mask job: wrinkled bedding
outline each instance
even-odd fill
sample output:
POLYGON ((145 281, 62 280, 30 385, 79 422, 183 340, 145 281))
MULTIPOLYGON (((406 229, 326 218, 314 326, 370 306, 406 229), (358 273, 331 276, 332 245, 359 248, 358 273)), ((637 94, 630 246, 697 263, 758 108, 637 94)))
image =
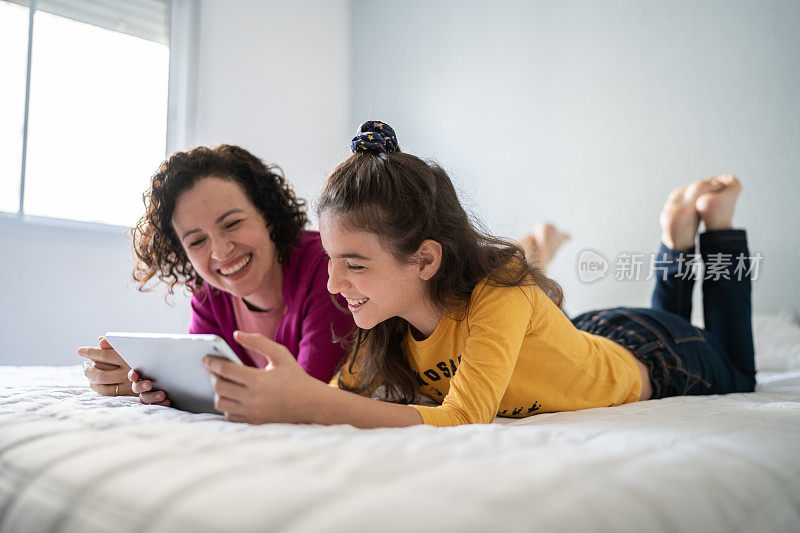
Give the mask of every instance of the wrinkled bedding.
POLYGON ((0 532, 35 531, 73 532, 98 531, 381 531, 800 531, 800 363, 800 330, 784 316, 755 321, 759 374, 756 393, 674 398, 566 413, 545 414, 519 420, 501 419, 492 424, 445 428, 419 427, 362 431, 348 426, 245 425, 229 423, 218 416, 190 414, 163 407, 140 405, 136 399, 99 397, 86 386, 81 367, 0 367, 0 532))

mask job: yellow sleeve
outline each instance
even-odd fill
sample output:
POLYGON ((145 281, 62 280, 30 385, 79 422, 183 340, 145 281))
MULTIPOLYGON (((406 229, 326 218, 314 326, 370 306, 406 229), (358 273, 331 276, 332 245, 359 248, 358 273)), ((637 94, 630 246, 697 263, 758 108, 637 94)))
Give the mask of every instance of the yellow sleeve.
POLYGON ((528 330, 533 311, 531 287, 499 287, 485 286, 471 300, 466 319, 469 332, 459 366, 441 406, 431 407, 414 405, 420 413, 425 424, 441 426, 491 422, 497 414, 499 405, 511 379, 524 338, 528 330))

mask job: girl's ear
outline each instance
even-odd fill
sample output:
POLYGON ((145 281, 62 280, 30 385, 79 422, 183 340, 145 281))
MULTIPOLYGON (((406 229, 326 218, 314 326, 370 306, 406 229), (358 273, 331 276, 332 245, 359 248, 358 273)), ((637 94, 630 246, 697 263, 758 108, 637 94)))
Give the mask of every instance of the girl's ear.
POLYGON ((441 265, 442 257, 442 247, 440 243, 434 240, 426 239, 421 244, 415 253, 416 261, 419 267, 419 275, 422 280, 430 280, 438 271, 441 265))

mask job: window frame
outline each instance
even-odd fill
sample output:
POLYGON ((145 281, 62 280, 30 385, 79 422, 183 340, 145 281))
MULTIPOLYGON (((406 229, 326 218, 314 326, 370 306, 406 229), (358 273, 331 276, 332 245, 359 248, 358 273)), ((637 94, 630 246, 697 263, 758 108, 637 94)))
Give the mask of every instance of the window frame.
MULTIPOLYGON (((190 145, 194 137, 196 101, 197 59, 197 49, 200 11, 196 2, 192 0, 167 0, 170 32, 169 41, 169 62, 167 108, 166 154, 183 149, 190 145)), ((124 235, 130 228, 125 226, 96 222, 90 222, 25 214, 23 209, 25 188, 29 107, 33 37, 33 23, 37 0, 29 0, 28 32, 23 134, 21 157, 19 202, 17 213, 0 212, 0 226, 19 229, 29 226, 43 226, 63 229, 124 235)))

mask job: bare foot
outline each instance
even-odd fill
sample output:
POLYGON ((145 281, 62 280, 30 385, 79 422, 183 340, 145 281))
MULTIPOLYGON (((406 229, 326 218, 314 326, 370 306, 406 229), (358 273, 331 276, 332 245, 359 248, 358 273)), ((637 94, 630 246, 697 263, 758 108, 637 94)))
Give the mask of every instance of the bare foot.
POLYGON ((737 198, 742 188, 738 179, 732 175, 722 175, 713 178, 719 186, 717 190, 700 195, 695 203, 696 211, 704 223, 707 231, 726 229, 732 229, 732 219, 737 198))
POLYGON ((567 233, 560 230, 554 225, 549 223, 540 222, 535 225, 532 233, 527 234, 521 239, 519 243, 524 250, 527 261, 543 269, 547 268, 558 250, 571 236, 567 233))
POLYGON ((708 178, 708 179, 696 181, 688 185, 674 189, 669 195, 660 215, 660 222, 662 229, 661 241, 669 248, 673 250, 684 250, 693 246, 700 221, 700 217, 695 205, 697 201, 703 194, 721 190, 723 185, 717 182, 717 178, 708 178))

